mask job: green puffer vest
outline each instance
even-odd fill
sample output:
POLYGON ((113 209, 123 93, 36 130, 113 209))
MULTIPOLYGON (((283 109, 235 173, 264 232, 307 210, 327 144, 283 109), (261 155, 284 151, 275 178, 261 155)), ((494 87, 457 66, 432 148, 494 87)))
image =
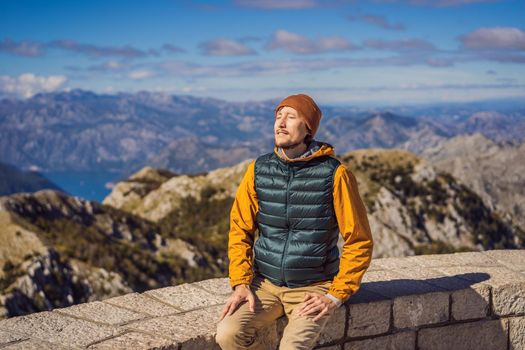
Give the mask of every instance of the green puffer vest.
POLYGON ((298 287, 307 285, 320 281, 331 280, 339 271, 339 251, 337 245, 339 230, 333 206, 333 182, 335 171, 340 164, 339 160, 327 155, 320 156, 306 161, 287 162, 273 152, 261 156, 256 159, 254 170, 255 185, 259 206, 256 218, 259 231, 259 237, 254 244, 254 271, 260 273, 277 286, 298 287))

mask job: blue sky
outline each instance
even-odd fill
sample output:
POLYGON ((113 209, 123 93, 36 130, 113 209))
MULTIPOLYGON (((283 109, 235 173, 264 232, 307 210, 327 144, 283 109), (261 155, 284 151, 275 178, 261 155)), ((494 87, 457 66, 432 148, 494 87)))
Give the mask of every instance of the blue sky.
POLYGON ((326 104, 405 104, 465 101, 525 96, 525 1, 487 0, 263 0, 199 1, 158 0, 154 1, 2 1, 0 7, 0 95, 27 98, 38 92, 79 88, 103 93, 132 92, 143 90, 212 97, 235 101, 259 100, 303 92, 326 104))

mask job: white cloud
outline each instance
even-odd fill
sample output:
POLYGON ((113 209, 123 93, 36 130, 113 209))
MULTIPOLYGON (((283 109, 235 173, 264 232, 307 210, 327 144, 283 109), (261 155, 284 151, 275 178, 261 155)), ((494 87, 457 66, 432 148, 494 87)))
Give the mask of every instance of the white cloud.
POLYGON ((149 78, 154 76, 155 75, 154 72, 144 69, 142 70, 134 70, 129 72, 128 74, 128 78, 136 80, 139 80, 149 78))
POLYGON ((252 49, 243 44, 233 40, 224 38, 219 38, 200 44, 203 54, 207 55, 220 56, 229 56, 252 55, 257 53, 252 49))
POLYGON ((386 17, 381 15, 367 14, 362 15, 349 15, 347 18, 351 21, 362 21, 367 22, 373 25, 389 30, 404 30, 405 26, 400 23, 390 23, 386 17))
POLYGON ((311 8, 319 6, 318 1, 314 0, 235 0, 235 3, 240 6, 246 7, 250 7, 262 9, 300 9, 311 8))
MULTIPOLYGON (((239 6, 243 7, 269 10, 292 9, 331 8, 347 6, 346 5, 358 3, 358 0, 235 0, 234 3, 239 6)), ((499 2, 503 0, 372 0, 373 2, 380 3, 403 3, 409 5, 438 7, 459 6, 480 3, 495 2, 499 2)))
POLYGON ((512 27, 493 27, 491 28, 480 28, 459 37, 462 43, 466 47, 476 49, 507 48, 505 49, 525 49, 525 31, 512 27))
POLYGON ((39 76, 30 73, 26 73, 18 76, 19 77, 5 76, 0 76, 0 92, 4 94, 28 98, 39 92, 52 92, 56 90, 66 82, 67 78, 61 75, 39 76))
POLYGON ((374 0, 374 2, 385 3, 405 3, 411 5, 418 5, 427 6, 425 5, 436 7, 457 6, 473 4, 477 3, 492 2, 498 2, 502 0, 374 0))
POLYGON ((266 49, 276 49, 281 48, 293 53, 302 54, 311 54, 320 53, 328 51, 339 51, 353 49, 355 48, 350 42, 343 38, 338 36, 324 37, 319 38, 317 42, 309 39, 301 35, 284 30, 276 30, 265 46, 266 49))
POLYGON ((363 45, 368 48, 384 50, 397 51, 431 51, 435 50, 435 46, 430 42, 422 39, 414 38, 404 38, 397 40, 370 39, 364 40, 363 45))
POLYGON ((103 46, 81 43, 73 40, 63 39, 61 40, 55 40, 45 45, 51 48, 57 48, 73 52, 84 54, 90 57, 107 57, 112 56, 128 58, 144 57, 150 55, 156 55, 156 50, 145 51, 128 45, 124 46, 103 46))
POLYGON ((34 57, 41 56, 43 53, 41 44, 36 42, 26 41, 16 42, 6 37, 3 41, 0 41, 0 52, 6 52, 17 55, 30 57, 34 57))

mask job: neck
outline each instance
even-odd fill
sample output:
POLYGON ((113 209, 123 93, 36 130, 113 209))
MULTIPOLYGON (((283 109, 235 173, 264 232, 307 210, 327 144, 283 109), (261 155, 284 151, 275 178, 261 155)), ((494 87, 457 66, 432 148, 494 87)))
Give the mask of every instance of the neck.
POLYGON ((308 146, 305 142, 301 142, 300 143, 288 146, 282 147, 283 153, 290 159, 296 158, 303 154, 306 150, 308 146))

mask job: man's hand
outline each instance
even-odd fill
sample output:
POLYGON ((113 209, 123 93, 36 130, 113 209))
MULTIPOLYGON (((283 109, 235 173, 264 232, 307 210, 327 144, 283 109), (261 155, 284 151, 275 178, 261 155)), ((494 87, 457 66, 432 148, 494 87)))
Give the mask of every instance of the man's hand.
POLYGON ((298 310, 298 315, 301 316, 310 314, 315 312, 320 311, 318 315, 312 321, 316 321, 319 319, 325 314, 330 311, 336 308, 337 306, 334 302, 325 296, 317 293, 313 293, 307 292, 301 305, 298 310))
POLYGON ((236 286, 235 285, 235 290, 227 301, 224 307, 220 317, 220 321, 227 315, 231 315, 236 310, 238 305, 245 301, 248 301, 250 311, 255 312, 255 298, 248 284, 241 284, 236 286))

